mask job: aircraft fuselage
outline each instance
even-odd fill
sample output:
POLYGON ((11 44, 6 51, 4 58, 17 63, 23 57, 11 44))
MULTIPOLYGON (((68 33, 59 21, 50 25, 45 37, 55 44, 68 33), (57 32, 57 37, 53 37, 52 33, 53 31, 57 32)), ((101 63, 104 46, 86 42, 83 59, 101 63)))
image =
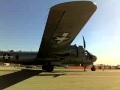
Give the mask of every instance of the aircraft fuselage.
POLYGON ((39 52, 27 52, 19 51, 21 52, 7 51, 1 51, 0 54, 0 62, 11 63, 25 64, 30 65, 43 65, 47 63, 45 62, 51 62, 51 65, 61 65, 65 64, 70 65, 68 64, 76 65, 85 64, 89 64, 87 65, 94 63, 92 62, 96 61, 96 56, 92 55, 92 59, 88 58, 87 54, 86 56, 84 50, 82 46, 77 47, 76 45, 70 45, 72 46, 68 46, 70 47, 68 48, 63 52, 64 51, 57 53, 56 52, 53 56, 52 54, 52 57, 40 58, 39 59, 35 57, 37 57, 37 53, 39 52))

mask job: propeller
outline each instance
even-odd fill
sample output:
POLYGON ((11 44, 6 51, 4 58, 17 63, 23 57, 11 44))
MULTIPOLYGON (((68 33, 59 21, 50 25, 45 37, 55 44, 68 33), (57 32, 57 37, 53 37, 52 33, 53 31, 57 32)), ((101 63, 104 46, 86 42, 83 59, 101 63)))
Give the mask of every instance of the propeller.
POLYGON ((86 43, 83 35, 83 44, 85 50, 86 48, 86 43))
POLYGON ((86 44, 84 36, 83 37, 83 46, 85 50, 85 53, 87 53, 87 56, 86 60, 88 58, 92 60, 93 58, 93 57, 86 49, 86 44))

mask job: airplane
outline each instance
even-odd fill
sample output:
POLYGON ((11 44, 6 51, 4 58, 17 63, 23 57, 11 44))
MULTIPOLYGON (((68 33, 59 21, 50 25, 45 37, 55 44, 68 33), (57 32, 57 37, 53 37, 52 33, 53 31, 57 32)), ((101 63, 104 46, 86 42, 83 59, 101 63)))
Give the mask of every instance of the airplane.
MULTIPOLYGON (((0 62, 8 63, 12 63, 28 65, 42 65, 42 69, 48 72, 52 72, 54 70, 54 66, 68 65, 70 64, 77 65, 81 65, 85 66, 93 64, 97 59, 97 57, 86 50, 86 45, 84 37, 83 38, 83 46, 71 45, 70 45, 75 38, 87 22, 96 10, 97 7, 96 4, 90 1, 71 1, 73 2, 69 2, 61 3, 51 7, 49 13, 46 25, 42 39, 40 47, 38 52, 34 52, 16 51, 0 51, 0 62)), ((93 72, 96 69, 92 69, 93 72)))

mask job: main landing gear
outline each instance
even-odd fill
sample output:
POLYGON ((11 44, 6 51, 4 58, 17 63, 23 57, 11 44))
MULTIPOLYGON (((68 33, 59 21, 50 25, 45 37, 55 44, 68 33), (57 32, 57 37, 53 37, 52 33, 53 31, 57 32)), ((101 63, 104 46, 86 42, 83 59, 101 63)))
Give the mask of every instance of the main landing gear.
POLYGON ((44 65, 43 64, 42 69, 48 72, 52 72, 54 68, 54 66, 50 65, 44 65))

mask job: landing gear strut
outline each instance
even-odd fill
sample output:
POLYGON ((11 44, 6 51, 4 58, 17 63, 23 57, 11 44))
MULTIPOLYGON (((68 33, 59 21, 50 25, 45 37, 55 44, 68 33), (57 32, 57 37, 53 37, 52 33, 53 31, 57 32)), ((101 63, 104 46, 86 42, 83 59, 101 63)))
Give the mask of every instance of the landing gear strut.
POLYGON ((42 69, 47 71, 48 72, 52 72, 54 68, 52 65, 44 65, 43 64, 42 69))
POLYGON ((84 66, 84 71, 86 71, 86 66, 84 66))

